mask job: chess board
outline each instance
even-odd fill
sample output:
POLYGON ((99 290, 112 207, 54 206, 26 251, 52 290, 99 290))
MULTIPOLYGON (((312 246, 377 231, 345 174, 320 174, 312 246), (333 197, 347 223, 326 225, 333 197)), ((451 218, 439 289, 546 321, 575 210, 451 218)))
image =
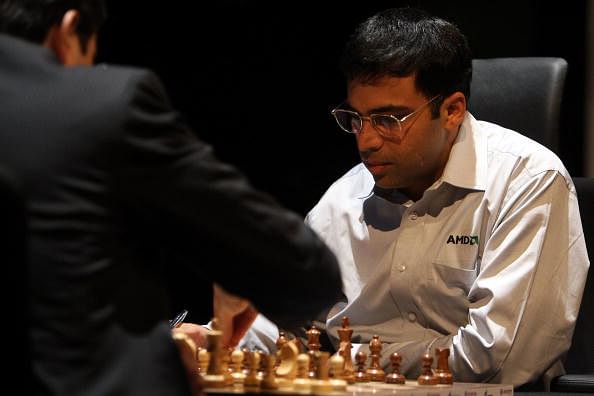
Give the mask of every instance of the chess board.
POLYGON ((375 382, 359 383, 347 386, 347 390, 343 392, 315 393, 311 392, 298 392, 291 389, 264 390, 264 389, 247 390, 242 386, 234 386, 232 387, 205 389, 205 394, 214 396, 231 395, 269 394, 272 395, 288 395, 301 396, 305 395, 328 396, 513 396, 513 386, 501 384, 469 383, 454 382, 453 385, 418 385, 416 381, 407 380, 404 385, 397 385, 375 382))
POLYGON ((356 355, 356 368, 351 364, 350 347, 351 330, 346 316, 343 320, 343 329, 339 330, 341 342, 338 352, 333 355, 325 351, 320 351, 319 332, 314 325, 308 332, 308 352, 302 352, 296 340, 286 340, 282 331, 277 342, 277 352, 273 354, 243 350, 223 350, 220 345, 220 331, 215 329, 207 334, 209 349, 196 351, 197 368, 196 373, 206 395, 210 396, 267 394, 281 396, 405 396, 513 396, 513 386, 509 384, 496 384, 452 382, 453 377, 448 367, 449 349, 436 348, 437 367, 433 367, 433 357, 427 353, 422 357, 420 374, 416 380, 407 379, 404 384, 398 384, 406 379, 400 372, 401 356, 397 353, 390 354, 391 369, 387 372, 380 367, 382 343, 375 334, 369 345, 369 365, 365 353, 359 351, 356 355))

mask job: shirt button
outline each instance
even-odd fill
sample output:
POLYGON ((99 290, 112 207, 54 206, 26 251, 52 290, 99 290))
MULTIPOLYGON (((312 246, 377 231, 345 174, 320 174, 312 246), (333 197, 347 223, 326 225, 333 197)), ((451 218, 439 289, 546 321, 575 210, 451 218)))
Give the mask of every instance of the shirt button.
POLYGON ((407 315, 410 322, 415 322, 416 320, 416 314, 413 312, 409 312, 408 315, 407 315))
POLYGON ((416 220, 418 217, 418 213, 415 211, 413 211, 410 216, 411 221, 412 220, 416 220))
POLYGON ((406 265, 399 265, 398 267, 398 271, 403 272, 406 270, 406 265))

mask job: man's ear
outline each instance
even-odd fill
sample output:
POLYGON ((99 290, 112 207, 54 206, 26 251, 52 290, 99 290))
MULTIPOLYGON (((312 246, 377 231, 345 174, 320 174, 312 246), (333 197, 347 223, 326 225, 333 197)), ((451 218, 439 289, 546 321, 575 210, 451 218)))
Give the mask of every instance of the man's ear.
POLYGON ((453 132, 457 132, 464 119, 467 109, 466 96, 461 92, 455 92, 446 98, 445 98, 440 108, 440 114, 442 122, 442 126, 446 129, 453 132))
POLYGON ((51 49, 56 55, 59 61, 65 65, 75 65, 81 51, 80 42, 77 32, 77 27, 80 15, 77 10, 68 10, 63 16, 60 22, 52 27, 48 33, 42 45, 51 49))

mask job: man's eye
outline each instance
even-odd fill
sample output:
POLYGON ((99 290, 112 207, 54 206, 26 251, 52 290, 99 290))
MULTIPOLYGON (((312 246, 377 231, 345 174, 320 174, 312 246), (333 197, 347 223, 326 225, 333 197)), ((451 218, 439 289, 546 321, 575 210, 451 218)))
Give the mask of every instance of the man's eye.
POLYGON ((376 125, 381 127, 388 128, 396 127, 398 124, 397 120, 392 117, 385 115, 387 116, 381 116, 381 115, 375 117, 375 123, 376 125))

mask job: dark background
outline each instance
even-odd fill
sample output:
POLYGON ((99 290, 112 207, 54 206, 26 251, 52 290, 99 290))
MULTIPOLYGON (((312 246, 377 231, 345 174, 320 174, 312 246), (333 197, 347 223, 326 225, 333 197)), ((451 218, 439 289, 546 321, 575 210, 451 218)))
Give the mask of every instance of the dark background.
MULTIPOLYGON (((563 101, 559 155, 573 176, 581 176, 583 172, 586 1, 551 2, 545 1, 378 1, 348 2, 344 1, 268 2, 222 0, 217 2, 179 1, 157 2, 108 0, 108 20, 101 34, 98 61, 148 67, 156 71, 163 81, 173 102, 201 138, 213 145, 219 157, 238 166, 256 186, 272 194, 283 204, 303 215, 314 205, 328 186, 358 161, 354 138, 337 129, 328 112, 345 98, 345 86, 337 65, 344 42, 357 23, 384 8, 409 5, 419 7, 453 22, 466 34, 475 58, 530 56, 552 56, 565 58, 569 65, 563 101)), ((199 321, 209 312, 190 319, 199 321)))

